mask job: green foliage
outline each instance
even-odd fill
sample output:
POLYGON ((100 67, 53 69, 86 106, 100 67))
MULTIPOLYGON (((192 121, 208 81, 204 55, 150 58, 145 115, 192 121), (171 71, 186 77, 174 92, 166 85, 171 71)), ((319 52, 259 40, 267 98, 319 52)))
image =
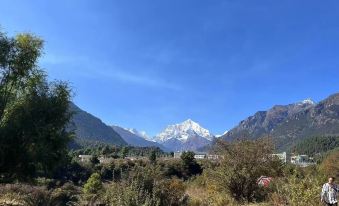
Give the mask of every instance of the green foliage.
POLYGON ((128 154, 128 148, 127 147, 123 147, 121 151, 121 156, 122 158, 126 158, 128 154))
POLYGON ((195 153, 191 151, 187 151, 182 153, 181 157, 183 164, 183 172, 184 172, 183 176, 187 178, 188 177, 195 175, 201 174, 202 173, 202 169, 201 167, 196 161, 194 157, 195 153))
POLYGON ((97 164, 101 163, 100 162, 97 156, 95 155, 93 155, 90 159, 90 163, 94 166, 97 164))
POLYGON ((337 147, 339 147, 339 136, 318 136, 314 137, 308 138, 298 143, 292 150, 294 152, 300 154, 306 154, 312 156, 313 156, 319 153, 324 153, 333 149, 337 147))
POLYGON ((273 177, 282 175, 282 163, 271 156, 273 149, 272 144, 266 139, 254 140, 256 141, 243 140, 238 142, 232 143, 223 142, 223 141, 218 142, 219 151, 224 157, 224 158, 220 166, 212 174, 219 186, 220 190, 228 192, 230 196, 234 198, 238 201, 260 201, 266 196, 266 192, 263 188, 259 187, 256 181, 261 175, 273 177))
POLYGON ((156 151, 154 150, 153 150, 150 155, 149 158, 150 162, 154 164, 156 161, 156 157, 157 159, 156 155, 156 151))
POLYGON ((37 61, 42 49, 42 40, 30 34, 22 34, 18 35, 14 38, 9 38, 0 32, 0 49, 1 53, 0 58, 0 172, 4 180, 19 179, 29 179, 38 175, 51 175, 52 172, 63 163, 68 143, 72 138, 70 133, 66 131, 66 126, 70 119, 72 114, 69 110, 70 90, 67 84, 63 82, 56 82, 48 83, 46 76, 37 66, 37 61))
POLYGON ((100 174, 96 173, 93 173, 87 181, 85 185, 83 190, 86 195, 88 195, 97 194, 103 187, 101 180, 101 178, 100 174))
POLYGON ((183 160, 184 165, 188 165, 192 163, 194 161, 194 157, 195 153, 191 151, 186 151, 182 152, 181 156, 182 162, 183 160))
POLYGON ((286 178, 281 178, 274 180, 274 183, 272 187, 273 192, 270 196, 270 201, 272 205, 289 205, 294 206, 305 205, 316 206, 320 205, 320 196, 321 188, 324 183, 326 179, 320 175, 307 174, 304 176, 296 175, 292 175, 286 178))
POLYGON ((91 166, 86 167, 85 165, 82 165, 75 161, 69 161, 61 167, 56 170, 53 175, 53 178, 61 181, 64 182, 70 181, 77 185, 81 185, 85 182, 87 181, 87 180, 93 172, 93 167, 91 166))
POLYGON ((128 179, 118 182, 112 182, 106 191, 104 195, 102 195, 101 200, 105 203, 109 205, 134 206, 144 205, 151 206, 174 206, 185 205, 184 195, 185 187, 182 181, 177 179, 164 179, 159 177, 157 173, 156 168, 152 167, 146 167, 144 168, 136 167, 131 174, 128 179))
POLYGON ((139 157, 150 157, 150 156, 154 151, 156 155, 156 157, 165 157, 169 156, 169 154, 164 152, 159 148, 155 147, 135 147, 131 146, 125 147, 119 147, 106 144, 102 143, 89 143, 84 146, 80 149, 72 150, 71 154, 74 158, 79 157, 77 156, 81 154, 92 155, 100 156, 102 155, 108 157, 118 158, 122 158, 124 154, 126 158, 126 156, 139 157))
POLYGON ((320 166, 320 170, 328 177, 336 177, 334 178, 339 179, 339 148, 329 152, 322 162, 320 166))

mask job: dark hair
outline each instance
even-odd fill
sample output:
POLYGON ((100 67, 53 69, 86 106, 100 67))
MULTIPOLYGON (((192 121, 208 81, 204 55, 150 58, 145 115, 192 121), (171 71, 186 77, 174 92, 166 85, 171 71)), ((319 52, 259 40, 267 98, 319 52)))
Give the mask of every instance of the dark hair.
POLYGON ((334 180, 335 180, 335 177, 333 176, 328 177, 331 178, 334 180))

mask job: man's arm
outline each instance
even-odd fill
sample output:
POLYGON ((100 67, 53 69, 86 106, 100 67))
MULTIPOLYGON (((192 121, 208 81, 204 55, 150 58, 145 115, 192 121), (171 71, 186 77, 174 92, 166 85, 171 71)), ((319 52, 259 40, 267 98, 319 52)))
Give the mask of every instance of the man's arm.
POLYGON ((339 186, 338 185, 334 185, 334 187, 333 187, 336 192, 339 192, 339 186))

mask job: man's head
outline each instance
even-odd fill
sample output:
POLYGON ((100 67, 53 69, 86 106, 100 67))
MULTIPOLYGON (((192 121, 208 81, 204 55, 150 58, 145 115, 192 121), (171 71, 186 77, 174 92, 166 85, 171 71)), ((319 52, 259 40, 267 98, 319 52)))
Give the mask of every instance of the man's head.
POLYGON ((334 177, 329 177, 328 181, 330 184, 334 183, 335 179, 334 177))

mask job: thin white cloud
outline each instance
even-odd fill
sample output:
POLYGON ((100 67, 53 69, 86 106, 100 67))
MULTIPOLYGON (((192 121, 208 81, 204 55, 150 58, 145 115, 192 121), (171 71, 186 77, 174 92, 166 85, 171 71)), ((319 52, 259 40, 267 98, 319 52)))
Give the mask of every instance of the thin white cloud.
POLYGON ((50 65, 60 65, 57 70, 63 69, 67 72, 78 77, 80 76, 88 78, 101 78, 106 79, 108 78, 116 81, 138 85, 143 86, 173 90, 178 91, 182 88, 178 85, 170 82, 158 76, 153 76, 142 74, 135 74, 120 69, 114 68, 111 63, 107 62, 98 64, 89 60, 89 59, 84 57, 71 55, 62 55, 48 54, 50 55, 45 55, 40 59, 40 63, 44 66, 48 67, 50 65), (94 69, 96 68, 110 68, 108 69, 94 69), (75 67, 77 69, 71 69, 75 67))
POLYGON ((108 78, 127 83, 130 83, 139 85, 152 87, 163 88, 173 90, 181 90, 181 87, 175 84, 173 84, 165 80, 158 77, 152 76, 147 76, 128 73, 120 70, 114 69, 113 70, 109 70, 103 71, 104 70, 98 71, 95 73, 103 78, 108 78))

